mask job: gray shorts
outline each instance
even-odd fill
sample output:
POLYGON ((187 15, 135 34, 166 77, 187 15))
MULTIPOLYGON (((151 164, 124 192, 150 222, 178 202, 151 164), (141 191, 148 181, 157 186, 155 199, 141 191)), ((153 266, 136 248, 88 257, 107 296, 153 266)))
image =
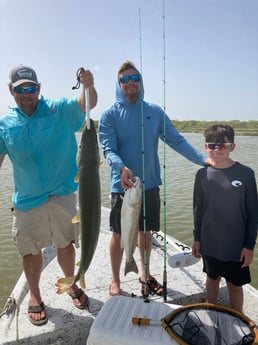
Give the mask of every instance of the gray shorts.
POLYGON ((58 248, 66 248, 71 242, 75 243, 75 247, 79 247, 79 223, 73 224, 72 221, 73 216, 77 213, 76 195, 73 193, 65 196, 50 196, 47 202, 37 207, 27 211, 21 211, 15 208, 13 212, 14 215, 13 220, 12 234, 20 256, 31 254, 36 255, 41 251, 41 249, 51 245, 54 243, 58 248))

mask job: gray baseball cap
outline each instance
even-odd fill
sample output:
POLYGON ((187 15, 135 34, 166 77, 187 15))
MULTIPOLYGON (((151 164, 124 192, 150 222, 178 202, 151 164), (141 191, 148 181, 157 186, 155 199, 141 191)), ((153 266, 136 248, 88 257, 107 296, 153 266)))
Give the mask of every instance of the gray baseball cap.
POLYGON ((14 88, 15 87, 21 85, 21 84, 29 82, 34 84, 36 85, 40 85, 40 83, 38 81, 36 73, 31 67, 23 65, 18 65, 11 70, 10 75, 10 82, 14 88))

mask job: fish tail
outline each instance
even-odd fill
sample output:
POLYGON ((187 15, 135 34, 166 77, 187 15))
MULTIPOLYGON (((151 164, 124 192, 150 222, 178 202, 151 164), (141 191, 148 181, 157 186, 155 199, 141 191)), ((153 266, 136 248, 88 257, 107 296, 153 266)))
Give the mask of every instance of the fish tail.
POLYGON ((74 284, 75 280, 75 276, 70 276, 72 277, 67 277, 58 279, 58 280, 55 284, 55 285, 57 288, 56 292, 58 293, 56 294, 61 294, 65 292, 74 284))
POLYGON ((125 273, 124 273, 125 275, 130 272, 133 272, 138 273, 138 268, 134 259, 133 257, 131 262, 126 262, 125 267, 125 273))

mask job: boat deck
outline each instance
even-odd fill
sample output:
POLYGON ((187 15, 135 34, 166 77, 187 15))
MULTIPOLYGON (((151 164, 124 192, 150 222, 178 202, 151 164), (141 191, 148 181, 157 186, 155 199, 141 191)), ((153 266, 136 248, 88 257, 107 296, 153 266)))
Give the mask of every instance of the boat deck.
MULTIPOLYGON (((109 209, 102 207, 102 214, 101 231, 97 248, 92 263, 85 276, 86 284, 86 292, 89 297, 89 309, 81 310, 75 308, 68 294, 57 295, 55 291, 55 282, 63 275, 57 263, 55 255, 55 248, 51 247, 44 250, 44 268, 41 278, 42 297, 45 304, 48 317, 48 324, 41 326, 33 326, 27 318, 27 312, 29 296, 27 282, 22 274, 10 297, 15 299, 17 308, 13 305, 0 319, 0 337, 2 345, 43 344, 64 344, 85 345, 87 340, 90 328, 95 318, 102 307, 110 298, 109 293, 109 286, 111 279, 111 270, 109 258, 109 242, 111 234, 108 228, 109 209)), ((177 304, 181 305, 205 301, 205 276, 202 272, 202 263, 200 261, 194 265, 182 268, 173 268, 167 265, 167 303, 177 304)), ((124 276, 124 260, 121 267, 122 295, 143 300, 141 296, 139 278, 134 272, 124 276)), ((161 283, 163 280, 164 262, 162 244, 162 239, 157 238, 153 247, 151 266, 152 273, 161 283)), ((258 312, 256 307, 258 303, 258 291, 248 285, 245 289, 245 314, 258 324, 258 312)), ((221 286, 219 303, 228 305, 228 300, 225 285, 221 286)), ((166 254, 170 255, 178 253, 174 247, 168 244, 166 254)), ((149 296, 150 301, 164 302, 163 297, 149 296)), ((136 262, 140 262, 137 249, 135 255, 136 262)), ((80 257, 80 249, 76 253, 78 262, 80 257)))

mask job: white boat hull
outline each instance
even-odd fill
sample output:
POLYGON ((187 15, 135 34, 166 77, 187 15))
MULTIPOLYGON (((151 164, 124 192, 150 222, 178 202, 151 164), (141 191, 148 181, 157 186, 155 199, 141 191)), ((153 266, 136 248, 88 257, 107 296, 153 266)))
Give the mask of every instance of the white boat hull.
MULTIPOLYGON (((97 315, 105 303, 110 300, 109 293, 109 287, 111 279, 111 271, 109 255, 109 242, 111 235, 109 228, 109 212, 108 208, 102 208, 102 217, 100 237, 92 263, 85 275, 86 283, 86 292, 89 297, 89 310, 80 310, 74 307, 71 298, 66 294, 56 295, 54 283, 63 275, 55 258, 55 247, 49 247, 44 254, 45 268, 42 273, 41 282, 42 297, 45 304, 49 320, 47 324, 39 327, 31 324, 27 316, 29 296, 25 278, 23 274, 11 295, 18 305, 0 317, 0 339, 1 345, 11 345, 38 344, 45 345, 56 344, 69 345, 73 344, 80 345, 86 344, 90 329, 97 315)), ((202 263, 200 262, 190 266, 175 269, 167 265, 167 303, 181 305, 205 301, 205 275, 202 271, 202 263)), ((131 299, 133 304, 145 303, 141 295, 141 286, 138 280, 139 276, 131 271, 125 278, 123 274, 124 260, 121 266, 122 294, 127 297, 136 296, 131 299), (136 298, 139 302, 134 302, 136 298)), ((164 253, 161 238, 155 241, 152 254, 152 273, 161 283, 163 279, 164 263, 164 253)), ((258 323, 257 310, 253 307, 258 305, 258 291, 247 284, 244 289, 245 297, 245 314, 258 323)), ((220 304, 228 304, 227 288, 222 283, 219 300, 220 304)), ((178 254, 182 248, 179 242, 169 237, 169 241, 179 243, 180 250, 172 249, 173 245, 167 244, 168 256, 178 254)), ((150 296, 148 300, 158 302, 163 306, 163 297, 150 296)), ((136 248, 135 257, 138 263, 140 260, 138 250, 136 248)), ((76 251, 77 262, 80 258, 80 250, 76 251)))

